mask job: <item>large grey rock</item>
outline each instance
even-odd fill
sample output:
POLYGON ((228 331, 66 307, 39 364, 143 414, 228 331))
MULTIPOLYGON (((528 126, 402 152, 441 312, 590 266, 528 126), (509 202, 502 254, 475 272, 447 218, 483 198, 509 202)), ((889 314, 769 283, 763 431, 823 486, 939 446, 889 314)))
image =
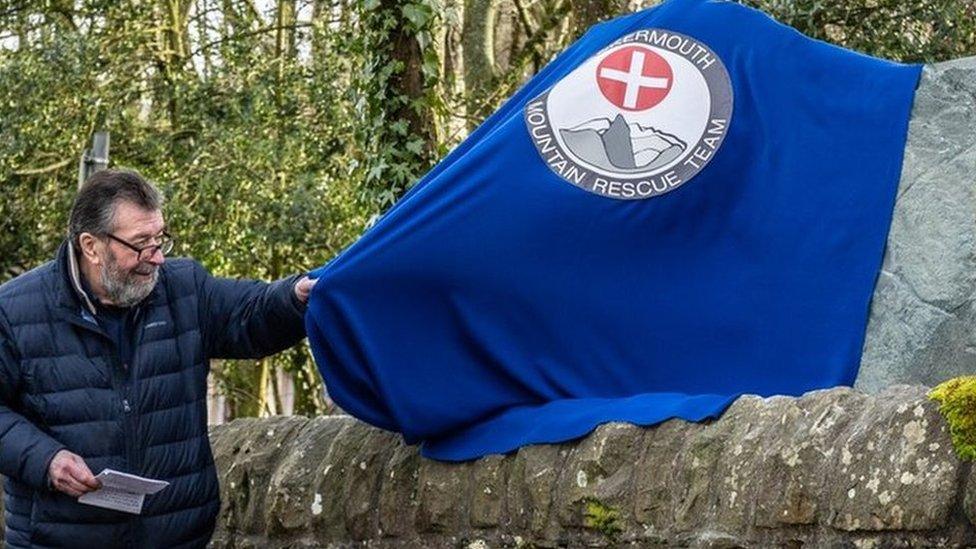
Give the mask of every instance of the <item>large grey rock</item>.
POLYGON ((447 464, 424 459, 394 436, 347 417, 239 420, 214 428, 211 434, 219 467, 224 507, 214 542, 215 547, 544 547, 567 546, 769 547, 774 546, 886 547, 891 546, 938 547, 976 544, 976 477, 953 454, 947 428, 924 387, 901 385, 871 396, 846 387, 816 391, 797 398, 743 396, 717 421, 698 425, 674 419, 650 428, 608 423, 577 442, 526 447, 514 453, 461 464, 447 464))
POLYGON ((976 330, 972 330, 976 316, 976 56, 925 67, 915 100, 900 184, 881 274, 873 298, 860 372, 854 387, 873 393, 895 383, 918 383, 931 386, 955 376, 976 373, 976 330))

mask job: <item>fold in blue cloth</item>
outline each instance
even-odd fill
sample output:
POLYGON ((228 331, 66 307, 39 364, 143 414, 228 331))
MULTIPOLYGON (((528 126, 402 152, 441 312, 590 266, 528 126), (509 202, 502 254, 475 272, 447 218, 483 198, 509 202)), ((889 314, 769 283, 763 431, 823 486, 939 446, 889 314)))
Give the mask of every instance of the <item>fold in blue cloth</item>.
POLYGON ((813 389, 852 384, 858 369, 870 302, 890 223, 919 67, 887 62, 812 40, 754 10, 730 2, 672 0, 657 7, 597 25, 538 74, 427 175, 351 247, 312 274, 320 279, 311 295, 306 324, 313 353, 332 398, 346 411, 376 426, 399 432, 431 459, 462 460, 583 436, 603 422, 624 421, 647 426, 673 417, 696 421, 717 417, 739 394, 798 395, 813 389))

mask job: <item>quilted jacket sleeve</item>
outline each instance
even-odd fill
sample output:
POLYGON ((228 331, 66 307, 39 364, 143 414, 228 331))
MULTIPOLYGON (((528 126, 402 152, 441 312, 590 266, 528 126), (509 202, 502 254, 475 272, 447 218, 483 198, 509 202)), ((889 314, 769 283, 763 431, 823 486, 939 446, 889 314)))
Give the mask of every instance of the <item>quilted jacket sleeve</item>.
POLYGON ((305 336, 304 318, 305 306, 295 295, 294 286, 301 275, 295 275, 269 283, 255 280, 243 280, 214 277, 196 262, 195 277, 199 296, 201 325, 209 358, 259 358, 279 352, 300 342, 305 336))
POLYGON ((12 339, 11 331, 2 310, 0 310, 0 473, 26 484, 35 489, 43 489, 47 487, 47 474, 49 465, 55 454, 66 446, 57 441, 37 427, 17 411, 18 394, 22 387, 15 346, 12 339))

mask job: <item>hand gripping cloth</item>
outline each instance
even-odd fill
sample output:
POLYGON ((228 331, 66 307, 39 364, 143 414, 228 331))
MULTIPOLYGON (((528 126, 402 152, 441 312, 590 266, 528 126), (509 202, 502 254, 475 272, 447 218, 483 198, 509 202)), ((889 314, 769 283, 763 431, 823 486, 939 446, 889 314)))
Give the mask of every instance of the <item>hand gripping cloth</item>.
POLYGON ((853 384, 858 369, 869 307, 891 219, 913 96, 921 68, 872 58, 808 38, 754 10, 730 2, 672 0, 657 7, 597 25, 539 73, 429 173, 354 244, 319 270, 305 320, 311 347, 330 394, 343 409, 372 425, 398 432, 430 458, 455 461, 583 436, 603 422, 621 421, 648 426, 674 417, 694 421, 717 417, 739 394, 798 395, 814 389, 853 384))

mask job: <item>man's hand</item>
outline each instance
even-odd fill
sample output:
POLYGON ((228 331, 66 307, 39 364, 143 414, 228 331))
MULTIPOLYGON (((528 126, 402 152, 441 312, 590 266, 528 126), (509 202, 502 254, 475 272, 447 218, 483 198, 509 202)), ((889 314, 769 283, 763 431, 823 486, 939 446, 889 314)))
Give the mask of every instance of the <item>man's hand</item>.
POLYGON ((48 473, 52 487, 73 497, 78 497, 84 494, 101 488, 101 483, 92 474, 89 468, 81 457, 62 448, 55 456, 50 463, 48 473))
POLYGON ((294 289, 296 295, 302 303, 307 304, 309 296, 313 288, 317 281, 317 279, 312 279, 307 276, 304 276, 295 284, 294 289))

